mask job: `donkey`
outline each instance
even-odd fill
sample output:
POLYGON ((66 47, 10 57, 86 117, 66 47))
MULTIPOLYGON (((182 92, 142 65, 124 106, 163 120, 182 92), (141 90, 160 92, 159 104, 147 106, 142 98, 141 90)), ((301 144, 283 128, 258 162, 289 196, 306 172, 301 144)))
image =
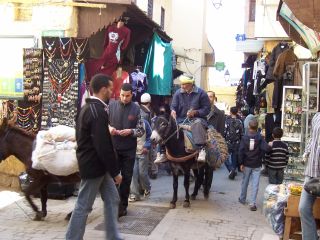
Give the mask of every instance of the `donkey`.
MULTIPOLYGON (((78 173, 73 174, 68 176, 56 176, 42 170, 37 170, 32 168, 32 162, 31 158, 32 154, 33 144, 35 141, 36 136, 32 134, 10 124, 5 117, 0 127, 0 162, 4 160, 9 156, 12 155, 16 156, 21 162, 25 164, 26 170, 32 181, 28 187, 24 191, 26 199, 36 214, 34 220, 39 221, 44 220, 47 214, 47 201, 48 197, 47 188, 48 184, 53 182, 74 183, 80 182, 80 177, 78 173), (40 212, 30 196, 37 193, 40 192, 41 205, 42 207, 40 212)), ((67 219, 71 218, 71 213, 69 213, 66 218, 67 219)))
POLYGON ((198 152, 190 153, 185 152, 184 135, 182 129, 180 129, 173 118, 167 114, 158 116, 155 120, 151 137, 151 140, 156 143, 161 143, 159 144, 165 145, 167 158, 169 159, 173 175, 173 189, 174 191, 172 200, 170 203, 170 208, 173 209, 176 207, 178 187, 178 181, 179 169, 183 172, 184 176, 185 198, 183 206, 184 208, 190 207, 189 183, 190 175, 190 170, 196 168, 201 167, 202 164, 197 165, 196 159, 198 152))

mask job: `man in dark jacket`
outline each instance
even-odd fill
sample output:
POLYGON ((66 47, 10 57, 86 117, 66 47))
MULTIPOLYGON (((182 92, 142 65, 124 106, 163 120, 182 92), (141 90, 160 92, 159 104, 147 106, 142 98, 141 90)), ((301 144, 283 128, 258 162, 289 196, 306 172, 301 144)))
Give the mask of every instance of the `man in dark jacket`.
POLYGON ((236 107, 231 107, 230 112, 230 116, 227 117, 225 123, 225 135, 224 133, 225 139, 227 144, 231 162, 227 160, 225 164, 229 172, 229 179, 233 180, 235 178, 236 174, 236 170, 238 166, 238 154, 240 142, 244 132, 243 128, 243 124, 241 120, 239 119, 238 114, 238 108, 236 107))
POLYGON ((171 116, 176 119, 178 123, 182 123, 186 121, 185 123, 191 122, 191 130, 195 144, 201 149, 198 158, 198 162, 205 162, 206 152, 205 153, 206 135, 207 120, 206 118, 210 111, 210 102, 208 97, 205 91, 198 87, 194 83, 194 79, 188 76, 182 75, 180 78, 181 88, 177 90, 173 97, 171 108, 171 116))
POLYGON ((128 197, 129 199, 130 188, 136 154, 137 142, 137 137, 142 137, 145 131, 143 126, 144 124, 140 114, 140 107, 136 103, 132 102, 133 90, 131 85, 127 83, 122 85, 120 95, 120 100, 110 102, 109 108, 110 114, 110 130, 118 157, 121 172, 123 179, 119 189, 120 194, 119 217, 127 215, 128 197))
MULTIPOLYGON (((204 189, 204 197, 207 198, 209 197, 209 193, 211 188, 213 176, 213 168, 211 168, 206 162, 204 166, 203 166, 198 170, 194 170, 196 177, 195 187, 192 196, 193 200, 197 196, 199 188, 203 183, 204 189)), ((216 100, 215 93, 211 91, 208 91, 207 94, 209 98, 211 106, 211 110, 207 117, 208 123, 208 124, 212 126, 222 135, 224 135, 225 123, 225 115, 224 111, 219 110, 215 105, 216 100)))
POLYGON ((104 202, 104 206, 106 237, 108 240, 120 239, 119 233, 117 227, 117 214, 119 199, 119 195, 115 184, 120 184, 122 180, 108 127, 108 119, 107 106, 104 102, 109 100, 112 93, 113 84, 111 78, 102 74, 98 74, 93 77, 90 84, 93 92, 93 96, 86 100, 86 105, 82 108, 77 122, 76 129, 77 150, 76 151, 79 166, 81 181, 80 188, 75 207, 70 220, 66 236, 66 240, 77 240, 82 239, 85 231, 87 217, 95 200, 97 194, 99 191, 104 202))
POLYGON ((249 131, 241 140, 239 151, 239 161, 240 167, 243 172, 243 177, 241 189, 241 193, 239 199, 239 203, 246 204, 247 190, 250 178, 252 182, 252 193, 250 201, 250 211, 257 211, 256 202, 256 198, 258 193, 261 168, 262 164, 262 159, 265 153, 271 149, 261 135, 257 132, 258 128, 258 123, 255 119, 249 122, 249 131))

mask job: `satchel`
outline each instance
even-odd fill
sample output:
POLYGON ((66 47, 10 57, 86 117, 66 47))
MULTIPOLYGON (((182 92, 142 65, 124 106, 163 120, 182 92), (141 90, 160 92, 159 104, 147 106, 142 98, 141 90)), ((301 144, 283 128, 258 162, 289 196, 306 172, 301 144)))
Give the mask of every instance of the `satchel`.
POLYGON ((305 183, 304 187, 305 191, 314 196, 319 197, 320 197, 320 179, 318 178, 313 178, 311 179, 307 182, 305 183))

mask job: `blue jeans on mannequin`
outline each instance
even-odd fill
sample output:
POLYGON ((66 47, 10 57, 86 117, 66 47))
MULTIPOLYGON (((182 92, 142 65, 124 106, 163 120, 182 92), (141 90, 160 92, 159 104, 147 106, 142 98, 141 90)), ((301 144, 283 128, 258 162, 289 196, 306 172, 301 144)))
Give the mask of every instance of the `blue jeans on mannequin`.
MULTIPOLYGON (((303 189, 300 199, 299 208, 300 218, 301 222, 302 232, 303 239, 310 240, 318 240, 317 228, 315 220, 313 214, 313 206, 317 197, 312 195, 308 193, 303 189)), ((312 178, 306 176, 305 183, 312 178)))
POLYGON ((97 193, 100 192, 102 198, 104 203, 104 212, 106 235, 106 240, 121 240, 119 233, 117 225, 118 221, 118 206, 120 201, 118 191, 115 184, 113 179, 108 172, 103 176, 98 178, 90 179, 83 179, 81 180, 79 192, 74 211, 73 211, 68 227, 66 235, 66 240, 82 240, 85 232, 86 223, 88 215, 92 210, 93 204, 96 198, 97 193))
POLYGON ((244 167, 243 174, 243 178, 241 188, 241 192, 239 200, 244 203, 245 202, 246 202, 247 195, 247 191, 249 183, 250 178, 251 178, 252 188, 251 193, 251 197, 249 201, 249 204, 252 206, 256 206, 256 200, 259 188, 260 174, 261 168, 256 168, 244 167))

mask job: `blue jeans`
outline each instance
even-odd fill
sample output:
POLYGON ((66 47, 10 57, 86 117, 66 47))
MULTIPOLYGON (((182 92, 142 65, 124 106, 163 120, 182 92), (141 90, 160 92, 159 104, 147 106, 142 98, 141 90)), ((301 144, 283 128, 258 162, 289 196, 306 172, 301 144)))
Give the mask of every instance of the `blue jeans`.
POLYGON ((66 240, 82 240, 85 232, 86 223, 88 215, 92 210, 93 204, 96 198, 97 193, 100 192, 102 198, 104 202, 104 212, 106 235, 106 240, 114 240, 121 239, 119 233, 117 225, 118 219, 118 206, 120 201, 118 192, 115 184, 113 179, 108 172, 103 176, 98 178, 90 179, 82 179, 80 185, 77 201, 69 223, 66 235, 66 240))
POLYGON ((135 196, 138 200, 140 195, 139 190, 140 189, 151 191, 151 186, 149 177, 148 172, 148 166, 149 162, 148 155, 136 155, 136 157, 133 171, 133 175, 131 183, 130 190, 131 194, 135 195, 135 196))
POLYGON ((230 173, 230 171, 234 170, 235 172, 238 166, 238 157, 239 145, 234 145, 233 147, 229 147, 228 152, 229 150, 229 160, 228 158, 226 162, 225 160, 225 165, 230 173))
POLYGON ((240 200, 241 202, 245 202, 247 197, 247 191, 249 183, 250 177, 251 179, 252 187, 252 191, 251 198, 249 202, 249 203, 251 206, 256 205, 256 200, 259 188, 260 173, 261 169, 260 167, 258 168, 256 168, 244 167, 242 184, 241 189, 240 200))
MULTIPOLYGON (((315 220, 313 214, 313 206, 315 202, 316 198, 316 196, 314 196, 308 193, 303 189, 300 199, 299 208, 300 217, 301 221, 302 233, 303 239, 310 240, 318 240, 317 228, 315 220)), ((305 182, 306 183, 309 179, 310 181, 310 177, 306 177, 305 182)))

